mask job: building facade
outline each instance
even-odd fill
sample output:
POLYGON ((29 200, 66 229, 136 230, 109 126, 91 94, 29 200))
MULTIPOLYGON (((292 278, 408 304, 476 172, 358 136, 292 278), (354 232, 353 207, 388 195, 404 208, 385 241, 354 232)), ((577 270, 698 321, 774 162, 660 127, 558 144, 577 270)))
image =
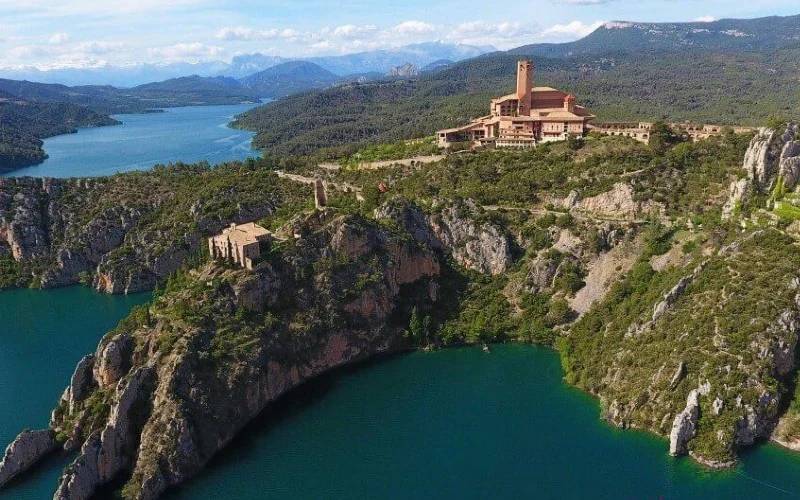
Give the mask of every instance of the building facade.
POLYGON ((212 258, 229 260, 245 268, 252 270, 256 261, 261 257, 262 244, 266 244, 272 241, 272 233, 253 222, 239 225, 233 223, 227 228, 223 230, 221 234, 208 238, 209 252, 212 258))
MULTIPOLYGON (((605 123, 592 124, 588 131, 610 136, 629 137, 645 144, 649 144, 650 133, 653 123, 649 122, 609 122, 605 123)), ((687 122, 685 123, 668 123, 674 130, 683 134, 692 141, 696 141, 722 135, 728 130, 732 130, 735 134, 748 134, 757 132, 757 128, 744 126, 728 126, 708 124, 698 124, 687 122)))
POLYGON ((517 65, 517 87, 515 93, 494 99, 490 102, 490 114, 476 119, 466 126, 439 131, 437 134, 439 147, 448 147, 457 142, 469 142, 478 145, 494 145, 498 147, 533 147, 542 142, 561 141, 573 136, 582 136, 587 134, 588 123, 596 117, 583 107, 576 104, 576 96, 548 87, 533 87, 533 64, 529 61, 519 61, 517 65))

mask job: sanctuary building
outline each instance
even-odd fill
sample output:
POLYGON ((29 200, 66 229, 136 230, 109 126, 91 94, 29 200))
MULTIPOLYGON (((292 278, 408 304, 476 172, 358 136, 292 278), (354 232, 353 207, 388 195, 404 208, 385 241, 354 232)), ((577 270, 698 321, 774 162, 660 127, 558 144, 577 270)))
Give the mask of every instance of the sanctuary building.
POLYGON ((494 145, 498 147, 536 147, 538 143, 567 140, 570 136, 584 136, 588 131, 588 123, 596 117, 582 106, 576 105, 576 96, 548 87, 533 87, 533 63, 529 61, 519 61, 517 65, 517 87, 515 93, 494 99, 490 103, 490 114, 476 119, 466 126, 439 131, 437 134, 439 147, 448 147, 457 142, 470 142, 479 145, 494 145))
POLYGON ((255 262, 261 257, 262 245, 271 242, 273 238, 271 233, 266 229, 252 222, 238 225, 233 223, 220 234, 208 238, 209 252, 212 258, 229 260, 247 269, 252 270, 255 262))

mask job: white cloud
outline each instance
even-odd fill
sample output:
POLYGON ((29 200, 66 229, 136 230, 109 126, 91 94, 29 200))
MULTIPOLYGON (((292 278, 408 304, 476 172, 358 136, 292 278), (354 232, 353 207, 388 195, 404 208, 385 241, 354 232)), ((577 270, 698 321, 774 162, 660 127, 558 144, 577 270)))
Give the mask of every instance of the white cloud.
POLYGON ((501 23, 491 23, 483 21, 474 21, 460 24, 449 30, 444 34, 444 39, 451 42, 479 46, 491 45, 497 47, 509 48, 522 45, 532 40, 537 35, 539 28, 537 23, 505 22, 501 23))
POLYGON ((361 26, 349 24, 338 26, 329 32, 334 36, 344 38, 357 38, 374 34, 378 32, 377 26, 373 25, 365 25, 361 26))
POLYGON ((546 29, 541 34, 542 38, 565 39, 578 39, 587 36, 605 24, 603 21, 599 21, 589 24, 584 23, 581 21, 574 21, 567 24, 557 24, 546 29))
POLYGON ((220 46, 209 46, 199 42, 183 43, 168 46, 151 48, 147 51, 153 56, 161 57, 168 61, 183 60, 181 59, 191 58, 195 59, 209 57, 215 57, 220 55, 224 52, 224 48, 220 46))
POLYGON ((20 46, 14 47, 8 51, 8 55, 12 60, 17 59, 30 59, 51 56, 53 52, 44 48, 44 47, 32 45, 26 45, 24 46, 20 46))
POLYGON ((435 25, 421 21, 409 20, 395 26, 392 31, 401 35, 414 34, 434 33, 437 29, 435 25))
POLYGON ((70 34, 63 32, 56 32, 51 35, 48 39, 48 43, 55 45, 60 45, 66 43, 70 38, 70 34))
POLYGON ((226 27, 219 30, 215 35, 215 39, 226 41, 247 41, 272 40, 281 38, 286 39, 292 39, 302 35, 299 31, 292 29, 284 29, 282 30, 275 28, 260 30, 242 26, 226 27))
POLYGON ((125 44, 117 42, 98 41, 81 42, 75 46, 75 50, 80 53, 87 54, 96 55, 109 54, 107 53, 117 52, 125 49, 125 44))
POLYGON ((239 26, 235 27, 225 27, 221 29, 216 33, 215 38, 219 40, 251 40, 253 36, 254 30, 246 27, 239 26))
POLYGON ((712 16, 702 16, 700 17, 696 18, 692 21, 696 22, 709 23, 716 21, 716 19, 712 16))

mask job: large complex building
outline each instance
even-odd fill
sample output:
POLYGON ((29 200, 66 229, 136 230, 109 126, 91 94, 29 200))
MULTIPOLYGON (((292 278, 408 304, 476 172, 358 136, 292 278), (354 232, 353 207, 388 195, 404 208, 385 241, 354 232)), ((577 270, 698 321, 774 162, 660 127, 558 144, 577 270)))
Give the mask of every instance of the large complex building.
POLYGON ((483 145, 494 145, 498 147, 535 147, 538 143, 565 140, 571 135, 582 136, 587 132, 588 123, 596 117, 582 106, 576 105, 576 96, 548 87, 533 87, 533 64, 529 61, 519 61, 517 67, 517 92, 491 100, 490 114, 476 119, 471 123, 463 127, 438 131, 438 142, 441 147, 448 147, 457 142, 470 142, 483 145))
POLYGON ((209 251, 213 258, 229 259, 233 262, 248 269, 253 269, 254 263, 261 257, 261 246, 272 241, 272 234, 266 229, 252 222, 239 225, 233 223, 220 234, 208 239, 209 251))

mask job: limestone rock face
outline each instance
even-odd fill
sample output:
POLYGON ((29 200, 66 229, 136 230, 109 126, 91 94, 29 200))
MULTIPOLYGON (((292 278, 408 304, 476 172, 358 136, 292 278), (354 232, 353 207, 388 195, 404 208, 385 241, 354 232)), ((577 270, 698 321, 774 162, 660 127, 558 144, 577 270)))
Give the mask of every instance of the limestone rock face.
POLYGON ((67 394, 70 414, 75 413, 75 403, 86 399, 91 393, 96 384, 94 378, 93 371, 95 356, 91 354, 83 357, 78 364, 72 377, 69 385, 67 389, 67 394))
POLYGON ((660 203, 649 201, 635 201, 632 187, 626 183, 616 183, 610 191, 593 197, 583 199, 575 205, 575 209, 579 211, 589 213, 595 216, 624 220, 631 220, 653 214, 657 215, 663 213, 663 207, 660 203))
POLYGON ((49 240, 46 216, 48 209, 49 201, 47 196, 41 196, 42 186, 41 182, 31 178, 2 178, 0 182, 0 225, 0 241, 9 247, 14 260, 31 259, 47 255, 49 248, 49 240))
MULTIPOLYGON (((800 140, 791 140, 784 145, 781 153, 779 170, 787 189, 791 190, 796 187, 800 178, 800 140)), ((794 126, 793 136, 798 138, 798 126, 794 126)))
POLYGON ((785 187, 790 190, 796 187, 800 178, 800 125, 791 122, 784 131, 762 128, 752 140, 745 155, 743 166, 748 178, 734 181, 729 188, 729 198, 723 209, 723 216, 726 220, 731 218, 736 206, 746 201, 752 190, 763 193, 769 193, 776 184, 779 177, 783 180, 785 187))
POLYGON ((747 446, 751 445, 758 439, 762 437, 767 437, 771 434, 775 424, 775 417, 777 416, 779 399, 777 395, 764 391, 759 397, 756 407, 745 405, 745 415, 739 419, 735 427, 735 443, 740 446, 747 446))
POLYGON ((722 209, 722 216, 724 220, 730 220, 733 216, 738 206, 741 206, 746 201, 750 194, 752 182, 749 178, 744 178, 731 183, 729 190, 728 199, 722 209))
POLYGON ((375 219, 394 219, 405 230, 411 234, 415 240, 426 245, 435 250, 444 250, 442 242, 438 239, 429 226, 426 216, 420 208, 415 204, 406 202, 401 199, 395 199, 375 209, 375 219))
POLYGON ((529 263, 525 281, 527 291, 531 293, 539 293, 551 288, 560 264, 557 260, 546 255, 542 254, 537 256, 534 260, 529 263))
POLYGON ((674 390, 686 376, 687 371, 687 367, 685 361, 681 361, 674 374, 670 382, 670 389, 674 390))
POLYGON ((697 430, 697 423, 699 416, 699 391, 695 389, 688 394, 686 408, 675 417, 670 434, 670 454, 674 456, 687 453, 687 443, 696 436, 697 430))
POLYGON ((468 201, 460 205, 455 205, 445 209, 439 214, 429 217, 429 223, 436 237, 451 254, 456 261, 468 268, 482 273, 496 275, 504 272, 511 267, 512 263, 511 245, 508 236, 495 226, 488 223, 478 224, 472 220, 477 212, 477 206, 472 202, 468 201))
POLYGON ((375 214, 376 219, 393 219, 417 241, 434 250, 450 253, 456 261, 468 268, 482 273, 496 275, 505 271, 512 265, 511 244, 508 236, 499 228, 489 223, 475 223, 479 210, 474 201, 468 200, 443 209, 439 212, 427 217, 418 206, 396 198, 376 209, 375 214))
POLYGON ((649 330, 658 321, 672 309, 678 300, 684 293, 689 285, 691 285, 697 277, 706 267, 708 263, 707 261, 702 263, 694 270, 692 274, 681 278, 678 283, 663 296, 663 300, 655 305, 651 319, 642 325, 632 324, 625 336, 637 336, 649 330))
POLYGON ((762 128, 754 138, 751 143, 745 155, 743 167, 747 173, 749 179, 755 183, 759 188, 767 188, 771 179, 777 172, 777 161, 779 157, 782 146, 775 147, 775 141, 779 136, 778 132, 770 129, 762 128))
POLYGON ((21 433, 7 448, 0 466, 0 488, 21 473, 25 471, 46 455, 57 449, 58 445, 55 439, 55 433, 49 430, 30 431, 26 430, 21 433))
POLYGON ((8 255, 28 268, 28 274, 41 288, 52 288, 90 281, 96 290, 106 293, 132 293, 150 290, 177 270, 186 259, 200 249, 205 237, 215 233, 232 222, 238 223, 257 220, 269 215, 277 208, 269 198, 255 205, 235 204, 236 192, 223 194, 238 209, 223 218, 216 213, 205 214, 199 200, 186 208, 192 219, 162 226, 152 221, 165 216, 159 212, 168 200, 160 189, 134 192, 143 188, 129 179, 109 178, 85 179, 51 179, 9 178, 0 180, 0 255, 8 255))
POLYGON ((241 276, 232 286, 234 294, 236 297, 238 306, 250 312, 262 312, 267 308, 273 306, 278 299, 278 294, 281 284, 279 279, 268 264, 264 264, 260 266, 262 270, 262 277, 257 277, 250 275, 241 276))
MULTIPOLYGON (((90 397, 109 405, 108 416, 93 416, 85 410, 65 418, 67 396, 54 412, 53 429, 66 434, 82 451, 62 476, 55 499, 89 499, 99 486, 118 476, 131 477, 127 489, 140 499, 155 499, 167 489, 198 473, 252 418, 262 413, 268 404, 304 382, 331 369, 404 346, 402 317, 410 315, 412 303, 426 309, 438 298, 439 256, 426 244, 358 216, 344 216, 306 229, 293 247, 281 254, 273 266, 261 264, 251 271, 230 269, 213 262, 189 273, 194 285, 160 298, 159 302, 185 299, 199 304, 215 318, 229 325, 229 318, 241 306, 253 310, 240 322, 253 321, 240 330, 219 328, 211 321, 195 322, 160 314, 156 304, 151 321, 133 330, 106 337, 96 349, 91 378, 96 381, 90 397), (276 321, 266 321, 268 311, 276 321)), ((86 385, 90 357, 81 362, 66 395, 81 393, 86 385)))
POLYGON ((89 498, 98 486, 114 478, 119 472, 128 467, 135 456, 138 434, 150 409, 150 398, 155 370, 149 366, 136 369, 127 382, 123 380, 117 386, 116 403, 113 407, 107 424, 101 433, 94 433, 86 442, 78 459, 66 469, 60 481, 54 500, 75 500, 89 498))
POLYGON ((94 364, 93 373, 94 378, 101 387, 107 387, 117 383, 124 375, 130 367, 133 348, 133 340, 128 334, 120 334, 113 338, 106 345, 101 344, 96 355, 98 361, 94 364))

